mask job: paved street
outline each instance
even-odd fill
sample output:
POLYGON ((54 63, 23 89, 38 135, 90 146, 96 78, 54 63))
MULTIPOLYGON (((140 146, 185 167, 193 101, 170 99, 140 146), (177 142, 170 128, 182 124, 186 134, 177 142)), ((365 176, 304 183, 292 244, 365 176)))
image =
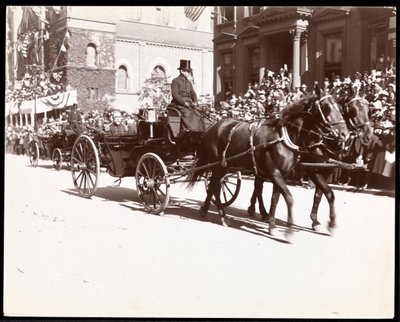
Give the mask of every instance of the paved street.
MULTIPOLYGON (((334 236, 313 232, 310 228, 309 214, 313 198, 312 190, 290 186, 295 202, 294 220, 296 225, 292 243, 286 243, 281 237, 286 219, 286 206, 282 198, 277 209, 278 237, 269 236, 266 224, 248 217, 246 211, 252 190, 252 181, 244 180, 239 197, 227 211, 233 227, 221 227, 214 207, 205 219, 199 219, 198 210, 205 196, 204 184, 198 183, 192 191, 186 191, 180 184, 172 187, 170 204, 164 215, 151 215, 144 212, 136 195, 134 178, 123 178, 120 187, 112 187, 114 179, 106 173, 101 173, 99 190, 90 200, 77 196, 69 170, 54 171, 50 161, 39 160, 38 168, 31 167, 27 156, 5 155, 4 311, 5 315, 32 316, 179 317, 291 318, 330 317, 384 318, 393 316, 394 304, 394 286, 395 198, 385 195, 336 191, 337 229, 334 236)), ((328 220, 328 205, 324 198, 320 207, 319 217, 325 231, 328 220)), ((268 207, 271 185, 267 183, 264 190, 264 196, 268 207)))

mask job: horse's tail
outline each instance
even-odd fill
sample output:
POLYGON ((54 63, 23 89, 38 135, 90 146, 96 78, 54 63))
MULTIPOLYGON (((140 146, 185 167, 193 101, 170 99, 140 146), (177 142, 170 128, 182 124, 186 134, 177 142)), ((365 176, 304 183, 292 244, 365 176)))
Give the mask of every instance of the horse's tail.
POLYGON ((189 171, 187 175, 187 182, 188 180, 187 189, 191 190, 194 186, 198 180, 198 179, 204 171, 204 169, 196 169, 206 164, 206 157, 205 144, 203 140, 202 140, 196 152, 198 157, 197 161, 193 164, 189 171))

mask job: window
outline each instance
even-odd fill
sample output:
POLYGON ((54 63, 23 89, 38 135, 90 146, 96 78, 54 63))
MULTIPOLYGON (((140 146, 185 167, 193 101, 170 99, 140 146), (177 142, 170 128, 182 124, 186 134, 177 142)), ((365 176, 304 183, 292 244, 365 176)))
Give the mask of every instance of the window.
POLYGON ((259 81, 259 77, 260 59, 260 51, 259 47, 254 47, 256 48, 249 48, 248 50, 248 54, 249 60, 248 58, 249 67, 248 65, 249 75, 249 82, 254 83, 259 81))
POLYGON ((162 65, 157 65, 153 70, 152 75, 156 77, 166 78, 166 73, 164 67, 160 66, 162 65))
POLYGON ((91 100, 98 100, 99 98, 99 93, 98 88, 90 88, 86 89, 88 90, 88 99, 91 100))
POLYGON ((341 75, 342 55, 342 37, 341 33, 336 33, 334 34, 326 35, 325 40, 325 73, 324 77, 332 78, 335 75, 341 75))
POLYGON ((234 11, 235 7, 231 6, 224 6, 226 7, 221 7, 221 19, 222 19, 221 23, 227 22, 229 21, 233 21, 235 17, 234 16, 234 11))
POLYGON ((123 90, 127 90, 128 88, 128 74, 127 69, 125 66, 121 66, 118 68, 117 75, 117 88, 123 90))
POLYGON ((93 44, 91 43, 87 45, 86 52, 86 60, 87 66, 96 67, 98 63, 98 58, 96 46, 93 44))
POLYGON ((167 7, 156 7, 156 23, 160 25, 169 25, 170 21, 170 15, 169 8, 167 7))
POLYGON ((233 90, 233 53, 231 52, 225 52, 227 53, 222 53, 222 84, 223 86, 222 90, 224 94, 224 99, 228 99, 232 94, 233 90))
POLYGON ((222 54, 223 60, 222 58, 223 64, 223 70, 224 76, 232 77, 233 75, 233 54, 230 52, 226 53, 224 53, 222 54))

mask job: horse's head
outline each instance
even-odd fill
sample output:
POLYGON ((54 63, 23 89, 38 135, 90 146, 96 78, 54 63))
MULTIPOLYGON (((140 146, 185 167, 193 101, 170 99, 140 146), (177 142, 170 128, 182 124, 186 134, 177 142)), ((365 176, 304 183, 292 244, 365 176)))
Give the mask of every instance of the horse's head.
POLYGON ((373 135, 373 130, 369 118, 369 102, 365 99, 360 96, 359 92, 362 88, 355 87, 351 87, 351 88, 347 95, 340 100, 341 103, 344 107, 344 116, 347 122, 349 129, 360 134, 361 139, 364 144, 368 145, 373 135))
POLYGON ((345 121, 343 117, 341 108, 331 94, 322 95, 322 92, 317 85, 314 90, 315 94, 310 111, 313 115, 314 123, 319 129, 324 136, 329 138, 334 139, 339 143, 343 143, 349 138, 350 134, 345 121))

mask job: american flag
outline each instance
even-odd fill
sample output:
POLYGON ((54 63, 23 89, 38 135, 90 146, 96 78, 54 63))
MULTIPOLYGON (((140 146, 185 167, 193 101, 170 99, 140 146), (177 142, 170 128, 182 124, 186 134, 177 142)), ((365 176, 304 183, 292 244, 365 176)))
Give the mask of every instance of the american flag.
POLYGON ((185 6, 184 8, 184 12, 186 17, 193 21, 196 21, 200 16, 204 10, 205 10, 206 6, 185 6))

